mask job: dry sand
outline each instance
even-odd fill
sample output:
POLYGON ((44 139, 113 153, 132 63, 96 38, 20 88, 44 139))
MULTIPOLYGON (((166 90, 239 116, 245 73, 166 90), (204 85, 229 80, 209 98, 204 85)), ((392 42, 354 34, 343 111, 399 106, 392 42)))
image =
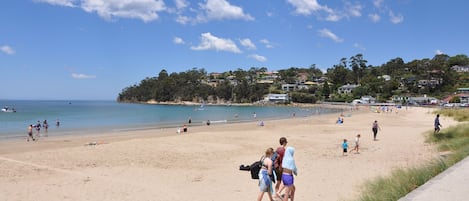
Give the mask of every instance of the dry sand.
MULTIPOLYGON (((402 109, 397 113, 374 113, 364 107, 357 111, 344 112, 346 122, 342 125, 335 124, 338 114, 309 117, 298 117, 282 120, 265 121, 265 127, 259 127, 256 122, 195 127, 189 127, 189 134, 176 134, 174 129, 145 130, 72 137, 51 137, 35 142, 28 142, 21 140, 0 142, 0 201, 63 201, 67 200, 110 201, 217 201, 221 200, 232 201, 255 200, 258 194, 258 180, 251 180, 249 172, 238 170, 241 164, 249 164, 259 159, 267 147, 277 148, 280 136, 288 137, 288 145, 296 148, 295 157, 298 168, 298 176, 294 178, 297 191, 295 199, 301 201, 320 200, 350 200, 356 198, 364 181, 380 176, 385 176, 396 168, 413 166, 425 162, 438 156, 434 146, 424 143, 424 133, 432 130, 434 116, 428 108, 416 108, 402 109), (344 138, 348 139, 352 146, 354 137, 358 133, 362 134, 360 154, 342 155, 341 143, 344 138), (371 124, 377 119, 382 129, 378 134, 379 141, 372 141, 371 124), (83 145, 94 141, 107 143, 91 146, 83 145)), ((440 120, 445 127, 456 124, 453 120, 444 117, 440 120)))

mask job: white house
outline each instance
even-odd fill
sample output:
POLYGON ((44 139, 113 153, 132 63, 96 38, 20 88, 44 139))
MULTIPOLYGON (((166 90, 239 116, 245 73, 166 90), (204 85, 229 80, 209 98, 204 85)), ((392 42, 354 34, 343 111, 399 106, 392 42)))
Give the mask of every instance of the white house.
POLYGON ((286 103, 284 102, 289 102, 289 98, 288 94, 268 94, 266 98, 266 101, 271 102, 275 102, 275 103, 279 102, 286 103))
POLYGON ((282 86, 281 86, 283 91, 295 91, 297 88, 297 84, 282 84, 282 86))
POLYGON ((360 85, 354 85, 356 84, 350 85, 352 84, 346 84, 348 85, 344 85, 338 88, 338 93, 341 94, 347 94, 352 93, 353 90, 359 86, 360 85))
POLYGON ((469 72, 469 66, 464 66, 454 65, 456 66, 452 66, 451 69, 452 69, 459 73, 469 72))

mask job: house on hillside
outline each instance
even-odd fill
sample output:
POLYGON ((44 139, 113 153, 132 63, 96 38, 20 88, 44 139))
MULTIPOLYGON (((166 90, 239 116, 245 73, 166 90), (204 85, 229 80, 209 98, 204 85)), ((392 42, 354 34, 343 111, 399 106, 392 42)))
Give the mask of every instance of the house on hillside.
POLYGON ((283 91, 288 91, 286 92, 290 91, 294 91, 298 89, 297 86, 297 84, 282 84, 281 87, 283 91))
POLYGON ((456 66, 452 66, 451 69, 459 73, 464 73, 469 72, 469 66, 464 66, 454 65, 456 66))
POLYGON ((349 84, 346 84, 348 85, 344 85, 338 88, 338 93, 341 94, 348 94, 352 93, 354 89, 358 87, 360 85, 351 84, 353 85, 349 84))
POLYGON ((458 88, 457 91, 458 93, 462 93, 469 94, 469 88, 458 88))
POLYGON ((383 76, 378 76, 378 79, 383 79, 385 81, 390 81, 391 80, 391 76, 389 75, 381 75, 383 76))

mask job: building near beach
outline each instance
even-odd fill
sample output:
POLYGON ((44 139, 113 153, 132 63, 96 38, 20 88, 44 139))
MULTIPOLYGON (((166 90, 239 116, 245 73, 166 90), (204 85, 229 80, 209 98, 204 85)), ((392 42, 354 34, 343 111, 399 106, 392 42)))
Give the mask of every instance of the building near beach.
POLYGON ((289 98, 288 94, 268 94, 265 99, 267 101, 265 102, 282 103, 286 103, 290 101, 289 98))

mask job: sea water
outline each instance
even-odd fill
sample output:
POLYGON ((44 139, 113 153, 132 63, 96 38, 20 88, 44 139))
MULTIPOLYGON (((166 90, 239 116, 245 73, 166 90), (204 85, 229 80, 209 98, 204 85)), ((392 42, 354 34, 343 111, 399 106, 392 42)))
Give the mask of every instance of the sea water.
POLYGON ((299 117, 336 112, 338 110, 323 108, 300 108, 281 106, 247 106, 213 105, 194 105, 190 106, 178 105, 158 105, 140 104, 120 103, 113 101, 43 101, 21 100, 0 100, 0 107, 7 106, 16 110, 15 113, 0 112, 0 139, 22 137, 26 136, 28 126, 37 124, 38 120, 42 125, 44 120, 47 120, 49 126, 48 135, 77 135, 89 133, 111 133, 126 130, 135 130, 140 129, 181 127, 191 119, 191 125, 204 125, 208 120, 213 124, 230 123, 288 118, 294 115, 299 117), (60 125, 56 126, 56 121, 60 121, 60 125))

